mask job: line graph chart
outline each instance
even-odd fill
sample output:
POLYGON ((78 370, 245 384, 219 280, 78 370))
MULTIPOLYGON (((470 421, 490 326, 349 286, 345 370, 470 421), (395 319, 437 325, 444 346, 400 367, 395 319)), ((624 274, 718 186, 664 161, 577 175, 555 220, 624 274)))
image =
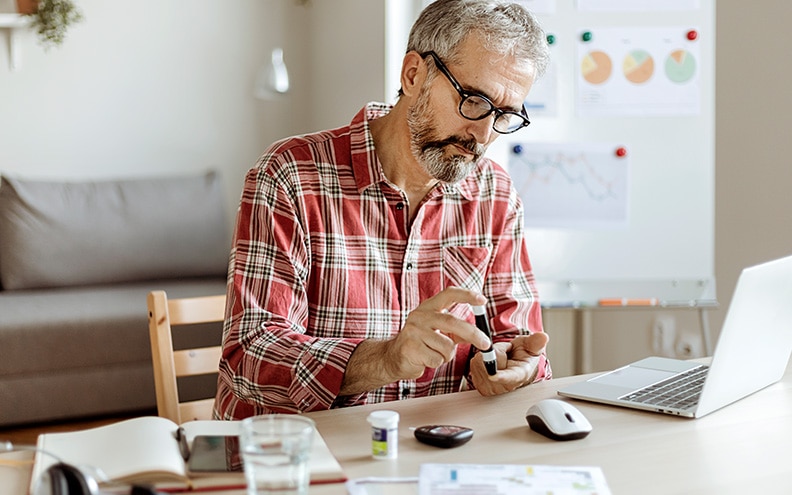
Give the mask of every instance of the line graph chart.
POLYGON ((525 206, 525 222, 527 227, 572 228, 603 228, 626 227, 628 223, 629 203, 629 157, 619 145, 598 143, 594 144, 568 143, 523 143, 513 145, 509 156, 508 167, 516 189, 525 206))

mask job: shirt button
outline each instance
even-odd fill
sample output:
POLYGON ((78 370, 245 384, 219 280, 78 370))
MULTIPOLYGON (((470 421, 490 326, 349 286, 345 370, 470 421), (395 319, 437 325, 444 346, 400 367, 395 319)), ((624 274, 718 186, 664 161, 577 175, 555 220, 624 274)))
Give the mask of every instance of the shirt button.
POLYGON ((407 263, 406 266, 406 270, 412 270, 413 268, 413 263, 407 263))
POLYGON ((407 387, 405 387, 401 389, 402 397, 406 397, 409 395, 410 391, 411 390, 407 387))
POLYGON ((396 205, 396 209, 399 210, 403 210, 404 208, 404 203, 402 202, 398 202, 396 205))

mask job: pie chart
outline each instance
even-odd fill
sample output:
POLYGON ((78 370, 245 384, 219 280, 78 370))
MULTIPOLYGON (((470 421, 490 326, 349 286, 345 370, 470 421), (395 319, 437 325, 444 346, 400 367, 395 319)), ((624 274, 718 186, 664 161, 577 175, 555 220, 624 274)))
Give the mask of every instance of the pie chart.
POLYGON ((695 59, 691 53, 683 49, 679 49, 672 52, 665 61, 665 73, 670 80, 676 83, 684 83, 692 79, 696 71, 696 63, 695 59))
POLYGON ((651 56, 647 51, 641 50, 633 50, 624 59, 622 67, 626 79, 635 84, 641 84, 647 82, 653 74, 654 70, 654 62, 651 56))
POLYGON ((588 82, 596 85, 604 83, 610 77, 612 70, 612 63, 610 57, 605 53, 601 51, 593 51, 585 55, 581 63, 581 72, 584 79, 588 82))

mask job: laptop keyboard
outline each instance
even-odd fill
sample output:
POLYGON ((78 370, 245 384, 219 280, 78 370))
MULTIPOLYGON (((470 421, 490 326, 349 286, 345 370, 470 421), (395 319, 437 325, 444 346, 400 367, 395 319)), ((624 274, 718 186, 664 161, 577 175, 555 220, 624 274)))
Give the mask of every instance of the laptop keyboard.
POLYGON ((630 393, 619 398, 632 402, 657 406, 682 409, 687 409, 697 404, 707 372, 709 368, 703 364, 688 371, 665 380, 630 393))

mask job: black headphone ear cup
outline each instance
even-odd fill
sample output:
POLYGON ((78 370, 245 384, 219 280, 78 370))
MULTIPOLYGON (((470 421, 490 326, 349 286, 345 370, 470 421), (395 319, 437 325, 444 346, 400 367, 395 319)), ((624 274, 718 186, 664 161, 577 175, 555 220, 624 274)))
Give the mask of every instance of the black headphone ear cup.
POLYGON ((95 481, 86 477, 78 468, 64 463, 57 463, 47 469, 45 476, 49 482, 51 495, 95 495, 96 491, 95 485, 95 481))

